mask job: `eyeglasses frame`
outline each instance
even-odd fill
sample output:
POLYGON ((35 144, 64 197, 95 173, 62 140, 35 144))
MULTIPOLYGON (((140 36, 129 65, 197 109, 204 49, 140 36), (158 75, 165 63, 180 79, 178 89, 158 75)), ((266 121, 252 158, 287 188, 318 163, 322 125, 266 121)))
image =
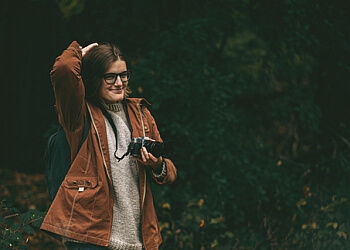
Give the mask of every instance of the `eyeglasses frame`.
POLYGON ((131 75, 131 71, 129 70, 128 70, 117 74, 118 73, 110 73, 104 74, 103 78, 107 84, 111 85, 115 84, 116 80, 117 81, 119 75, 119 77, 122 83, 124 83, 128 81, 130 79, 131 75), (107 82, 106 77, 109 75, 115 75, 115 81, 112 83, 107 82), (124 74, 126 73, 128 76, 127 80, 122 80, 122 79, 121 75, 124 74))

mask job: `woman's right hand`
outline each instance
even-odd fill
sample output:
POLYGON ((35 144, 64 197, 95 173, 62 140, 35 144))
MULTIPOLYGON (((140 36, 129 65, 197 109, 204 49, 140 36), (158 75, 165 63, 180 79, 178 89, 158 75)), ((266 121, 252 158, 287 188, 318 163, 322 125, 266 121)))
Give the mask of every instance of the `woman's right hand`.
POLYGON ((99 43, 94 43, 90 44, 85 47, 81 49, 82 53, 82 57, 84 57, 87 52, 92 48, 99 45, 97 44, 99 43))

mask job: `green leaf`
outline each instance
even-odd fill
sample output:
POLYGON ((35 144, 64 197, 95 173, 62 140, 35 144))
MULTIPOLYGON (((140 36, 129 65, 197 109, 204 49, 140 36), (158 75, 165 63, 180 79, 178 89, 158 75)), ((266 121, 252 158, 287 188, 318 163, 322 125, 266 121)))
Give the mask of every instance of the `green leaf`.
POLYGON ((17 231, 18 232, 14 232, 11 236, 10 239, 16 242, 24 242, 24 239, 21 233, 17 231))
POLYGON ((26 225, 21 229, 26 233, 32 235, 36 232, 35 231, 30 225, 26 225))
POLYGON ((7 229, 3 229, 2 232, 2 238, 5 239, 9 237, 10 233, 10 229, 6 228, 7 229))
POLYGON ((26 213, 20 215, 20 218, 23 224, 28 224, 31 219, 32 213, 31 211, 27 211, 26 213))
POLYGON ((31 223, 32 226, 40 228, 38 227, 40 227, 42 223, 46 213, 44 212, 42 212, 35 210, 31 217, 32 220, 31 223))
POLYGON ((20 212, 17 208, 13 207, 10 208, 12 212, 19 214, 20 214, 20 212))
POLYGON ((17 223, 13 224, 13 226, 11 228, 13 232, 17 231, 21 228, 22 224, 20 223, 17 223))

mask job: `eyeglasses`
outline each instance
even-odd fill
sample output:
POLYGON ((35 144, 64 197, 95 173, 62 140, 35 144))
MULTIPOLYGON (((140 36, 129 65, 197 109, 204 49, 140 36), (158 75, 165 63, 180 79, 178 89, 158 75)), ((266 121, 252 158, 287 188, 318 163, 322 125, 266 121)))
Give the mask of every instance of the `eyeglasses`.
POLYGON ((125 71, 118 74, 114 73, 108 73, 104 75, 104 80, 105 80, 107 84, 115 84, 116 81, 118 77, 118 75, 123 83, 129 80, 130 79, 131 71, 125 71))

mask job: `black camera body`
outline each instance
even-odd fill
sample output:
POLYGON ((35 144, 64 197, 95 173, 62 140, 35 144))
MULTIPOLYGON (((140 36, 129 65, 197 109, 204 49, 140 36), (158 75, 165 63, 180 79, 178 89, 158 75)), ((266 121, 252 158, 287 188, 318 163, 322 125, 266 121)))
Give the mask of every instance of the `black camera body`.
POLYGON ((142 147, 145 147, 147 150, 149 152, 154 156, 157 158, 161 156, 167 158, 171 156, 173 149, 172 145, 172 141, 160 142, 158 142, 147 137, 143 137, 132 138, 132 140, 129 145, 130 154, 133 156, 137 157, 141 157, 141 155, 140 151, 142 147))

